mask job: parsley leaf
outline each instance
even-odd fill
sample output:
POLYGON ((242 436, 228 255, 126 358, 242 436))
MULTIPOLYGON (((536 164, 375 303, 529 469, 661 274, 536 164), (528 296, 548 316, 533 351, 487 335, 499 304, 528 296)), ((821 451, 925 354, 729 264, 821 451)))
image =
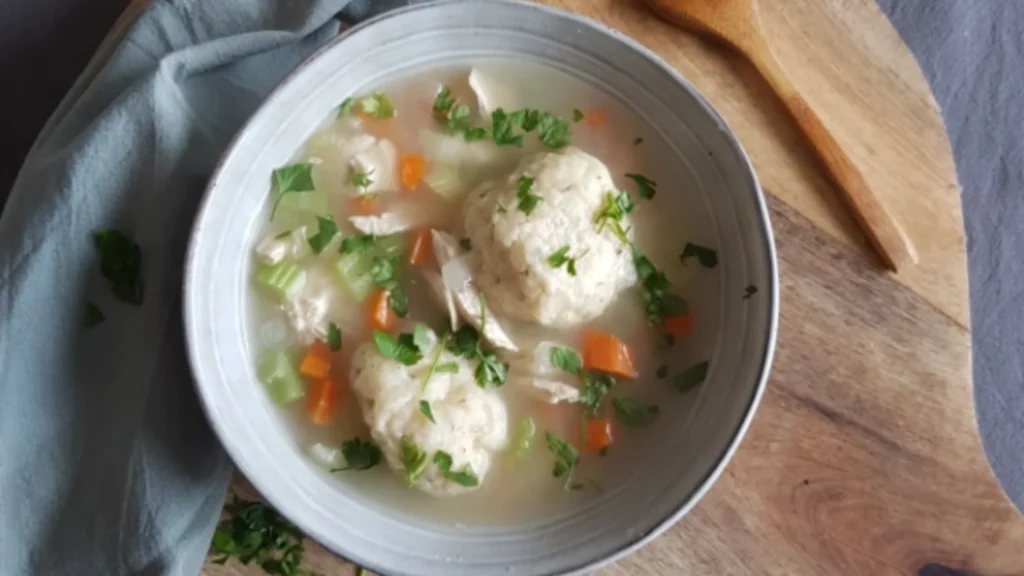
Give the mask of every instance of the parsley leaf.
POLYGON ((353 172, 350 181, 351 185, 358 188, 363 188, 365 189, 372 185, 374 181, 371 177, 373 173, 373 169, 369 173, 357 172, 359 171, 353 172))
POLYGON ((355 102, 352 97, 346 97, 342 102, 338 109, 337 117, 343 117, 351 112, 355 102))
POLYGON ((479 353, 480 362, 474 372, 474 376, 480 388, 486 388, 488 384, 497 387, 503 386, 507 378, 508 370, 508 364, 501 361, 495 353, 479 353))
POLYGON ((656 193, 657 183, 640 174, 628 173, 624 175, 632 180, 637 186, 637 193, 643 198, 648 199, 652 199, 656 193))
POLYGON ((549 450, 557 457, 551 474, 556 478, 565 478, 564 489, 568 490, 575 489, 571 483, 572 475, 579 462, 579 452, 574 446, 550 432, 546 432, 546 440, 549 450))
POLYGON ((570 134, 570 126, 568 122, 561 118, 544 112, 541 118, 537 129, 539 138, 542 143, 551 148, 558 149, 563 148, 568 145, 570 134))
POLYGON ((616 419, 625 426, 632 427, 646 427, 652 423, 660 412, 658 406, 645 404, 626 398, 614 398, 612 402, 616 419))
POLYGON ((585 115, 582 111, 578 109, 574 109, 573 112, 573 117, 572 115, 573 122, 577 123, 583 120, 585 115))
POLYGON ((745 299, 750 299, 753 295, 757 293, 758 289, 756 286, 751 284, 746 287, 742 299, 747 300, 745 299))
POLYGON ((709 368, 709 362, 705 361, 694 365, 684 371, 673 378, 672 384, 679 393, 685 393, 701 384, 705 381, 709 368))
POLYGON ((369 469, 382 463, 382 452, 376 445, 369 441, 365 441, 358 437, 355 438, 342 442, 341 450, 345 460, 345 466, 331 470, 332 473, 342 471, 356 471, 369 469))
POLYGON ((273 220, 280 202, 286 195, 296 193, 308 193, 316 191, 312 176, 313 163, 296 163, 275 169, 272 174, 272 193, 273 201, 270 220, 273 220))
POLYGON ((98 232, 93 235, 94 246, 100 258, 100 272, 109 282, 116 298, 124 302, 135 305, 142 305, 144 295, 144 284, 141 274, 141 248, 123 233, 114 229, 106 229, 98 232))
POLYGON ((338 352, 342 346, 342 337, 340 329, 334 322, 330 322, 328 327, 327 336, 327 343, 332 351, 338 352))
POLYGON ((685 264, 687 259, 691 257, 696 257, 701 265, 706 268, 714 268, 718 262, 717 252, 709 248, 691 243, 687 243, 679 257, 681 262, 685 264))
POLYGON ((401 444, 400 460, 405 471, 405 477, 407 485, 411 486, 415 484, 425 470, 428 463, 427 454, 423 451, 413 442, 406 437, 403 437, 401 444))
POLYGON ((211 543, 214 563, 223 564, 235 556, 243 566, 255 562, 265 573, 278 576, 313 576, 313 573, 301 569, 304 550, 303 537, 296 527, 271 508, 261 503, 236 499, 225 507, 230 518, 218 524, 211 543))
POLYGON ((499 146, 513 146, 522 147, 523 143, 523 136, 514 134, 515 123, 512 117, 507 114, 501 107, 492 112, 492 127, 491 132, 494 142, 499 146))
POLYGON ((409 299, 404 290, 401 287, 397 286, 388 291, 388 305, 395 314, 401 318, 405 318, 409 312, 409 299))
POLYGON ((598 373, 582 372, 581 375, 583 385, 578 403, 582 404, 590 414, 598 414, 600 410, 601 404, 604 398, 616 382, 614 378, 610 376, 598 373))
POLYGON ((574 349, 567 347, 556 347, 554 346, 550 348, 550 362, 555 366, 571 374, 580 374, 582 370, 582 360, 579 354, 574 349))
POLYGON ((479 335, 476 329, 467 324, 462 326, 453 334, 448 338, 447 345, 450 352, 457 356, 471 359, 475 356, 479 342, 479 335))
POLYGON ((347 254, 358 251, 368 249, 373 247, 375 242, 375 237, 370 235, 359 235, 357 236, 350 236, 343 239, 340 246, 339 251, 342 254, 347 254))
MULTIPOLYGON (((499 357, 492 352, 484 352, 478 331, 470 325, 464 325, 446 339, 447 349, 456 356, 472 360, 476 358, 479 362, 474 372, 474 377, 478 385, 482 388, 492 385, 498 388, 506 383, 509 365, 501 361, 499 357)), ((458 370, 457 364, 451 363, 453 372, 458 370)))
POLYGON ((96 304, 90 301, 85 302, 84 323, 85 327, 90 328, 99 324, 105 320, 105 316, 96 304))
POLYGON ((383 120, 393 118, 395 114, 394 106, 386 94, 378 91, 373 93, 371 96, 364 98, 359 101, 361 111, 376 120, 383 120))
POLYGON ((468 142, 484 140, 491 138, 491 133, 487 128, 481 127, 470 127, 465 130, 464 135, 464 139, 468 142))
POLYGON ((566 268, 569 275, 575 277, 577 274, 576 264, 578 259, 585 255, 586 251, 579 256, 575 257, 568 256, 568 253, 570 248, 567 244, 548 257, 547 261, 550 266, 557 269, 566 264, 566 268))
POLYGON ((524 109, 513 112, 510 116, 511 120, 523 130, 526 132, 531 132, 539 125, 542 116, 539 110, 533 109, 524 109))
POLYGON ((419 403, 419 410, 431 423, 436 424, 436 421, 433 414, 431 406, 429 402, 425 400, 421 400, 419 403))
POLYGON ((423 353, 415 343, 413 335, 406 333, 399 334, 397 338, 394 338, 386 332, 378 331, 374 331, 373 338, 378 351, 384 356, 397 361, 406 366, 411 366, 420 362, 423 358, 423 353))
POLYGON ((666 313, 666 303, 673 295, 669 292, 671 284, 663 272, 657 270, 654 266, 634 245, 632 249, 634 266, 641 286, 641 296, 645 306, 645 313, 649 321, 653 324, 660 324, 666 313))
POLYGON ((370 276, 376 285, 385 290, 392 290, 398 286, 397 275, 397 268, 399 261, 398 257, 388 258, 375 257, 370 272, 370 276))
POLYGON ((453 462, 452 456, 448 453, 443 451, 438 451, 434 453, 433 461, 443 473, 444 477, 449 480, 464 487, 475 487, 479 485, 479 479, 468 463, 460 472, 455 472, 451 470, 453 462))
POLYGON ((532 193, 532 187, 535 179, 524 176, 521 176, 517 182, 516 187, 518 202, 517 208, 528 216, 534 211, 543 198, 532 193))
POLYGON ((325 217, 317 216, 317 221, 318 231, 316 235, 307 239, 307 241, 314 254, 320 254, 330 243, 334 238, 338 232, 338 226, 333 217, 329 216, 325 217))
POLYGON ((615 235, 624 243, 630 242, 625 231, 622 226, 622 222, 626 215, 633 211, 634 205, 627 193, 621 191, 617 196, 610 191, 605 193, 604 203, 594 219, 598 232, 601 232, 606 226, 610 228, 615 235))

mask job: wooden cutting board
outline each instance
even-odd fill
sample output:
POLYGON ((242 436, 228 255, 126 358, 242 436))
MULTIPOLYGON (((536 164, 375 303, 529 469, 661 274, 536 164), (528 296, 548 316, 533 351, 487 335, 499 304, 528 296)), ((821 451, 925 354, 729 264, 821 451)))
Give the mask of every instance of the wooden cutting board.
MULTIPOLYGON (((600 571, 607 575, 819 575, 948 574, 942 567, 977 575, 1024 574, 1024 518, 1013 509, 993 478, 980 445, 973 409, 967 274, 963 223, 954 163, 938 108, 912 55, 872 0, 761 0, 763 22, 777 58, 898 217, 920 252, 921 264, 897 276, 884 272, 782 107, 751 66, 727 52, 657 20, 638 5, 625 0, 547 0, 551 4, 592 17, 635 38, 679 69, 720 111, 746 148, 768 193, 781 263, 782 311, 776 363, 760 410, 741 448, 713 489, 684 520, 638 553, 600 571)), ((355 569, 310 542, 310 567, 331 574, 350 574, 355 569)), ((211 576, 258 574, 258 570, 208 564, 202 573, 211 576)), ((235 488, 251 496, 240 481, 235 488)))

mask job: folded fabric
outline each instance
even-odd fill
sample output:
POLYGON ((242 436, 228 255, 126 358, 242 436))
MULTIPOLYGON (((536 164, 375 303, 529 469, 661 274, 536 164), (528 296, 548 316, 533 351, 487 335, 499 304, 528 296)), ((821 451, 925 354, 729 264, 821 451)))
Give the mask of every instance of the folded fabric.
MULTIPOLYGON (((300 61, 336 36, 345 0, 154 0, 131 25, 107 41, 42 131, 21 170, 0 221, 0 575, 187 575, 199 572, 228 487, 231 466, 199 409, 186 359, 180 307, 184 256, 193 217, 208 179, 224 147, 269 92, 300 61), (141 305, 118 301, 100 274, 93 233, 110 227, 123 231, 140 246, 144 289, 141 305), (82 323, 87 302, 94 302, 106 320, 88 329, 82 323)), ((354 2, 342 19, 350 23, 403 2, 354 2)))

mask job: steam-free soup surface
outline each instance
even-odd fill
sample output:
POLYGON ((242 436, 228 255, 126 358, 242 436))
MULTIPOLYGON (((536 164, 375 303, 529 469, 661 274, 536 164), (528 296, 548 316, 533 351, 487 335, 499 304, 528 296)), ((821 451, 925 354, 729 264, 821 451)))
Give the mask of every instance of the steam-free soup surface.
POLYGON ((667 368, 675 354, 699 360, 714 322, 698 304, 714 299, 709 283, 690 280, 711 273, 718 255, 698 240, 687 203, 689 182, 648 124, 615 99, 564 73, 526 61, 483 60, 406 76, 346 100, 285 167, 274 170, 266 224, 254 242, 251 336, 257 373, 286 421, 297 446, 334 481, 359 490, 368 500, 432 519, 463 524, 505 524, 547 518, 601 497, 641 472, 651 455, 665 450, 667 431, 682 425, 708 365, 698 361, 667 368))

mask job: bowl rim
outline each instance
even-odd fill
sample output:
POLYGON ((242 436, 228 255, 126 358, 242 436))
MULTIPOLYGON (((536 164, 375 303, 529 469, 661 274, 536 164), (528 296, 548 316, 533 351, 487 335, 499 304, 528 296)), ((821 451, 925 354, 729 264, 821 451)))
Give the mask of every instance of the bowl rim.
MULTIPOLYGON (((708 472, 686 499, 673 508, 648 531, 626 538, 621 546, 600 553, 587 561, 561 573, 567 575, 582 575, 632 554, 671 528, 701 501, 731 461, 751 425, 767 386, 776 350, 780 309, 778 259, 773 229, 764 190, 748 155, 730 126, 697 88, 667 61, 629 36, 595 19, 557 7, 523 0, 473 0, 478 4, 512 5, 568 20, 595 33, 610 37, 638 54, 665 73, 691 95, 704 113, 716 122, 749 182, 767 258, 768 284, 768 308, 765 344, 761 356, 757 381, 727 445, 708 472)), ((415 12, 461 3, 465 0, 432 0, 392 9, 342 29, 335 37, 305 58, 283 77, 231 139, 215 165, 201 199, 190 232, 184 271, 182 316, 185 332, 187 357, 193 376, 199 372, 197 354, 190 336, 196 331, 191 321, 193 304, 191 300, 200 224, 209 208, 211 196, 224 166, 262 111, 314 61, 320 58, 353 35, 388 19, 415 12)), ((343 559, 380 574, 387 574, 376 563, 342 548, 315 528, 302 521, 295 521, 286 514, 286 495, 272 495, 261 490, 255 475, 236 456, 237 448, 224 443, 227 432, 226 426, 212 417, 210 402, 198 378, 192 378, 204 415, 233 464, 261 497, 306 535, 343 559)))

